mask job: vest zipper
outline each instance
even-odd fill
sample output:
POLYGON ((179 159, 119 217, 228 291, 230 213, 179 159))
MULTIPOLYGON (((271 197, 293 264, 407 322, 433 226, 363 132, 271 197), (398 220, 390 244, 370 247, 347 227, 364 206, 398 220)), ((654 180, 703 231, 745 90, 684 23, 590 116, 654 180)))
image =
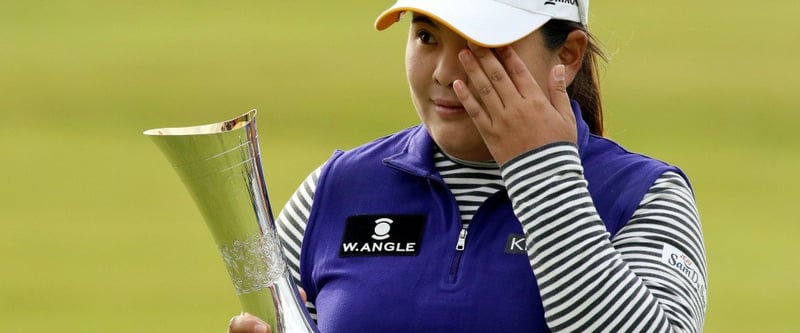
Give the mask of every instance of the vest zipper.
POLYGON ((467 228, 462 226, 462 228, 460 231, 456 247, 457 252, 458 251, 463 251, 465 246, 467 234, 468 234, 467 228))
POLYGON ((451 265, 450 273, 449 282, 454 283, 458 275, 459 268, 465 247, 467 237, 468 233, 468 225, 461 224, 463 225, 459 233, 457 242, 456 247, 456 253, 453 261, 451 265))

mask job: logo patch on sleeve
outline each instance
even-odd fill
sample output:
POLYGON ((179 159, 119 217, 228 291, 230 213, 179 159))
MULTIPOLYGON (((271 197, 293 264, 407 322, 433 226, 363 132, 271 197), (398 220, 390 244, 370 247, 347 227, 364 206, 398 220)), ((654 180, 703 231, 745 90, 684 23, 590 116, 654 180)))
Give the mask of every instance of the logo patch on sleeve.
POLYGON ((663 244, 662 254, 661 259, 662 263, 671 267, 688 279, 691 283, 702 295, 705 300, 706 287, 704 280, 700 273, 699 269, 691 259, 681 251, 675 247, 668 244, 663 244))
POLYGON ((418 254, 425 220, 425 215, 355 215, 347 218, 345 229, 339 253, 339 257, 364 256, 414 256, 418 254))

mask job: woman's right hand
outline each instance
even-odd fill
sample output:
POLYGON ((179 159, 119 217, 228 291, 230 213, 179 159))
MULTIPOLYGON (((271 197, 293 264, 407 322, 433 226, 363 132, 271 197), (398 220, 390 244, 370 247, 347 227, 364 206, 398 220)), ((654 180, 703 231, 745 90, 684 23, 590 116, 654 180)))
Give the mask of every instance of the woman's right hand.
POLYGON ((257 317, 247 313, 242 313, 242 314, 235 316, 232 318, 228 327, 228 333, 270 333, 271 331, 270 327, 262 320, 257 317))

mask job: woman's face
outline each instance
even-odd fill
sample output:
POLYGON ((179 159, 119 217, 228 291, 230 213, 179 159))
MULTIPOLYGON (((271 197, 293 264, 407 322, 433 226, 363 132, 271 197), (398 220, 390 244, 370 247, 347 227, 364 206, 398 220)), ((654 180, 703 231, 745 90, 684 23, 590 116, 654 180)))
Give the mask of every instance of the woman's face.
MULTIPOLYGON (((444 25, 427 17, 415 13, 410 29, 406 51, 406 69, 413 103, 423 123, 438 146, 448 154, 461 159, 475 161, 487 161, 493 159, 475 125, 457 98, 452 86, 453 82, 458 79, 469 84, 469 80, 458 58, 459 51, 467 47, 467 41, 444 25)), ((537 31, 512 44, 513 48, 526 64, 533 77, 541 87, 546 87, 547 79, 551 68, 560 62, 555 52, 545 48, 540 31, 537 31)))

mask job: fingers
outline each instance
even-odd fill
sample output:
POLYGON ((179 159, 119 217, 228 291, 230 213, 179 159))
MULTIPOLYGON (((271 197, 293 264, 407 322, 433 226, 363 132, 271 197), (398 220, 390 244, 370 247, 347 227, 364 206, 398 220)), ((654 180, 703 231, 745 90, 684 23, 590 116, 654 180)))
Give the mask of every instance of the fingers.
POLYGON ((298 286, 298 291, 301 298, 304 304, 305 303, 307 302, 307 295, 304 289, 299 287, 298 286))
POLYGON ((569 122, 575 124, 574 115, 572 109, 569 96, 568 97, 565 69, 563 63, 555 66, 551 69, 549 82, 548 86, 551 103, 564 118, 571 121, 569 122))
POLYGON ((241 315, 234 316, 230 321, 227 333, 270 333, 271 331, 269 327, 265 322, 258 318, 250 314, 246 313, 242 313, 241 315))
POLYGON ((542 91, 526 65, 511 46, 506 46, 490 49, 468 43, 469 49, 460 51, 459 57, 465 70, 469 77, 475 92, 487 107, 505 106, 507 101, 516 98, 536 97, 536 94, 542 91))
POLYGON ((535 97, 535 93, 542 91, 527 66, 517 54, 511 46, 506 46, 495 49, 500 62, 504 65, 506 71, 508 74, 513 87, 515 87, 515 92, 524 98, 530 98, 535 97))
MULTIPOLYGON (((503 103, 497 93, 498 89, 503 87, 503 80, 508 81, 504 71, 498 71, 496 64, 499 64, 490 50, 482 48, 476 52, 466 49, 460 51, 458 55, 471 84, 473 89, 472 91, 467 91, 460 89, 465 98, 460 100, 471 115, 476 115, 484 109, 499 109, 503 108, 503 103), (495 83, 499 87, 494 87, 495 83), (483 66, 487 67, 485 70, 483 66)), ((455 89, 456 82, 453 84, 455 89)))
POLYGON ((456 80, 453 84, 454 91, 467 112, 476 122, 486 122, 491 123, 491 118, 487 113, 483 111, 483 107, 473 95, 467 86, 466 83, 460 80, 456 80))
MULTIPOLYGON (((492 98, 486 106, 503 106, 503 100, 520 96, 519 92, 511 78, 505 66, 507 61, 519 60, 513 50, 509 47, 501 47, 494 50, 477 46, 468 42, 469 52, 463 50, 464 58, 469 61, 464 62, 464 67, 474 86, 481 99, 488 98, 492 98), (474 55, 475 62, 469 56, 474 55), (497 102, 493 101, 497 98, 497 102)), ((521 69, 514 65, 515 72, 517 76, 521 69)), ((527 68, 522 64, 524 72, 527 72, 527 68)))
MULTIPOLYGON (((242 313, 242 314, 234 316, 230 321, 227 333, 270 333, 271 331, 269 325, 259 318, 248 313, 242 313)), ((304 303, 307 301, 307 295, 304 289, 298 287, 298 291, 304 303)))

